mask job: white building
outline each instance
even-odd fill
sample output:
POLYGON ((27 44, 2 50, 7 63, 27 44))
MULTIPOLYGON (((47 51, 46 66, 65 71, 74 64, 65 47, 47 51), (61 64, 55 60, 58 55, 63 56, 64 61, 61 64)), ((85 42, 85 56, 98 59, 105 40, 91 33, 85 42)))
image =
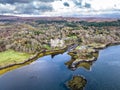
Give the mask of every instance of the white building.
POLYGON ((51 47, 63 47, 64 44, 64 40, 60 39, 51 39, 50 41, 51 47))

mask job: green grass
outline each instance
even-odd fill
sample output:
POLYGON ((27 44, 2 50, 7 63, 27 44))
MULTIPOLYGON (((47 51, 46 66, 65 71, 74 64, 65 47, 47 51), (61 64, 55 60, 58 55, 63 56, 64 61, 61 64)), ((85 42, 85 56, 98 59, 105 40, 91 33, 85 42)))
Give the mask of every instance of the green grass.
POLYGON ((50 50, 50 46, 48 45, 43 45, 45 49, 46 48, 48 50, 50 50))
POLYGON ((6 50, 8 51, 0 52, 0 67, 6 66, 10 64, 18 63, 22 62, 32 56, 31 54, 24 53, 13 51, 15 50, 6 50))
POLYGON ((68 37, 73 39, 77 39, 77 36, 73 35, 69 35, 68 37))

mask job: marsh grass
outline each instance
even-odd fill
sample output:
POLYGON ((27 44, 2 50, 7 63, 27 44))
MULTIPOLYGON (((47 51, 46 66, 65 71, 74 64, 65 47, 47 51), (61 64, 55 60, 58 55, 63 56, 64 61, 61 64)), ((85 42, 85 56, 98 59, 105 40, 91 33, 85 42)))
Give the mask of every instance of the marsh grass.
POLYGON ((13 50, 6 50, 8 51, 0 52, 0 67, 1 67, 11 64, 23 62, 25 60, 31 57, 33 55, 31 54, 24 53, 20 52, 17 52, 13 50))

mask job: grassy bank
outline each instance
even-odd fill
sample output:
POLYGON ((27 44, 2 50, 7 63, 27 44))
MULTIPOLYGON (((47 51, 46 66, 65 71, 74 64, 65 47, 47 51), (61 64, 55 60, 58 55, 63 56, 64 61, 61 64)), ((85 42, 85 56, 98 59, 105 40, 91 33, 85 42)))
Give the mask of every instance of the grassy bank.
POLYGON ((31 54, 24 53, 13 51, 15 50, 6 50, 8 51, 0 52, 0 67, 3 67, 11 64, 18 63, 22 62, 32 56, 31 54))
POLYGON ((0 75, 1 75, 7 72, 15 69, 29 64, 39 58, 46 55, 55 55, 63 53, 68 49, 66 48, 62 48, 64 49, 59 49, 48 51, 50 50, 46 51, 37 53, 39 54, 32 55, 25 53, 15 52, 17 51, 11 50, 5 51, 0 53, 0 57, 3 57, 1 58, 0 59, 0 75))

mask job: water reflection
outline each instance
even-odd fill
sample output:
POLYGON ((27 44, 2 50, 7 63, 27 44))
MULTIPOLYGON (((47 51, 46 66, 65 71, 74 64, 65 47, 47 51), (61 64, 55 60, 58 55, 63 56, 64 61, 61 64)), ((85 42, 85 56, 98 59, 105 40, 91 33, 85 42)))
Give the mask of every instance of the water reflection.
POLYGON ((39 58, 47 55, 51 55, 52 58, 55 58, 53 57, 59 54, 63 54, 65 51, 64 49, 62 50, 50 51, 41 53, 39 56, 34 59, 24 63, 25 64, 20 64, 16 65, 6 68, 0 70, 0 75, 2 75, 8 72, 16 69, 30 64, 33 62, 34 64, 34 60, 35 61, 39 58))
POLYGON ((55 55, 54 56, 54 57, 50 55, 40 58, 32 63, 28 65, 15 70, 9 72, 5 74, 0 76, 0 90, 70 90, 64 85, 70 80, 72 80, 72 77, 75 76, 85 77, 85 78, 87 81, 87 83, 84 89, 87 90, 120 90, 120 74, 119 70, 120 66, 120 46, 114 46, 116 47, 111 47, 100 51, 99 57, 98 57, 97 61, 91 62, 81 62, 75 66, 76 68, 74 71, 70 68, 65 65, 69 65, 67 62, 71 60, 71 56, 66 53, 55 55))
POLYGON ((78 76, 75 72, 77 69, 85 68, 83 69, 90 71, 92 66, 95 61, 83 61, 75 63, 74 64, 75 59, 73 57, 71 60, 65 63, 68 67, 68 69, 72 70, 73 71, 74 71, 74 75, 71 80, 70 79, 67 83, 67 86, 72 90, 83 90, 85 86, 87 83, 87 79, 83 78, 85 77, 78 74, 78 76))

